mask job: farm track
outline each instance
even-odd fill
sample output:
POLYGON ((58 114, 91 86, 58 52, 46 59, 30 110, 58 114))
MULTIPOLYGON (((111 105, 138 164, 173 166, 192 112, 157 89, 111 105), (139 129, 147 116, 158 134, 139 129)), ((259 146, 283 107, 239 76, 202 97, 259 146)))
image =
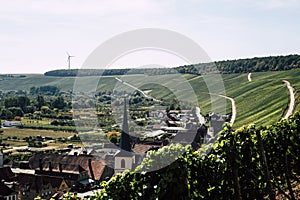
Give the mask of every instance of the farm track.
POLYGON ((235 100, 232 98, 224 95, 220 95, 218 96, 223 97, 231 101, 232 105, 232 116, 230 121, 230 125, 233 125, 235 121, 236 117, 236 112, 237 114, 235 100))
POLYGON ((285 80, 282 81, 286 84, 286 86, 289 91, 290 97, 290 101, 288 106, 288 110, 285 115, 284 118, 285 119, 289 118, 293 113, 295 109, 295 94, 294 90, 295 91, 293 87, 291 85, 289 81, 285 80))
POLYGON ((157 102, 161 102, 161 101, 154 98, 150 96, 140 89, 122 80, 116 77, 115 79, 123 84, 128 86, 134 89, 135 90, 139 91, 145 98, 152 99, 157 102))
POLYGON ((249 73, 248 76, 248 81, 251 82, 252 80, 251 76, 252 74, 253 73, 249 73))

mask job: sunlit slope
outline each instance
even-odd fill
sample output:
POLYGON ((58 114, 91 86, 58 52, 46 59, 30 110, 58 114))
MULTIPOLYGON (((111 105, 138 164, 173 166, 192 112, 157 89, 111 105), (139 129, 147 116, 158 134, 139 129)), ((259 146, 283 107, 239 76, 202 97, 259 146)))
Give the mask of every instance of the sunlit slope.
MULTIPOLYGON (((252 123, 260 125, 267 125, 280 119, 286 110, 289 100, 289 94, 287 89, 281 80, 288 80, 298 93, 300 90, 300 69, 276 72, 264 72, 252 73, 252 82, 248 81, 247 74, 223 74, 222 77, 225 88, 226 95, 235 99, 237 110, 237 117, 234 126, 235 128, 252 123)), ((194 97, 196 96, 200 104, 201 110, 204 114, 217 110, 225 105, 227 114, 231 113, 231 105, 230 101, 214 96, 209 95, 209 91, 203 77, 188 74, 182 75, 180 79, 178 75, 159 75, 155 76, 133 75, 117 76, 119 78, 136 86, 145 91, 150 95, 157 99, 170 99, 175 98, 194 103, 194 97), (211 101, 223 102, 219 105, 218 102, 212 110, 211 101), (181 91, 174 95, 171 90, 181 91), (194 89, 191 94, 191 87, 194 89)), ((76 77, 50 77, 38 75, 33 76, 19 77, 0 77, 0 90, 25 90, 29 91, 31 87, 50 85, 56 86, 63 91, 73 90, 73 87, 76 77)), ((128 87, 122 86, 122 83, 118 81, 112 75, 105 77, 79 77, 80 83, 86 84, 86 88, 90 88, 89 85, 98 85, 97 91, 102 91, 123 90, 128 91, 128 87)), ((299 110, 298 106, 296 109, 299 110)))
POLYGON ((61 91, 68 91, 73 90, 74 83, 77 78, 79 83, 87 85, 86 88, 91 89, 95 88, 93 86, 98 84, 100 90, 104 91, 106 90, 108 91, 113 90, 114 86, 117 82, 114 77, 95 77, 91 76, 85 77, 56 77, 52 76, 34 75, 26 75, 26 77, 3 77, 5 76, 0 77, 0 90, 6 91, 11 90, 25 90, 29 91, 31 87, 38 87, 48 85, 54 86, 58 87, 61 91))

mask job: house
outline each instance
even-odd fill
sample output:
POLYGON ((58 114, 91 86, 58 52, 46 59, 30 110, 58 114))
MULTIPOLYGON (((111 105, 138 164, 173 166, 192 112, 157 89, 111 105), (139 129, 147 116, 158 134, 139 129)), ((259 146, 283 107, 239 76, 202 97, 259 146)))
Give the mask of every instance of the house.
POLYGON ((104 144, 102 149, 100 150, 103 151, 105 153, 115 154, 119 149, 119 147, 115 144, 111 143, 107 143, 105 144, 104 144))
POLYGON ((45 154, 37 154, 29 159, 29 164, 31 169, 35 169, 37 173, 44 174, 51 170, 53 175, 55 173, 57 176, 65 174, 66 178, 66 182, 69 175, 70 179, 75 179, 74 176, 78 176, 80 170, 86 172, 89 179, 96 181, 100 181, 105 180, 109 177, 111 177, 113 173, 113 169, 108 166, 105 160, 94 156, 82 155, 67 155, 45 154))
POLYGON ((16 200, 18 199, 18 195, 17 192, 16 192, 7 186, 1 181, 0 182, 0 200, 16 200))
POLYGON ((37 195, 44 199, 50 199, 53 195, 54 194, 59 191, 63 191, 66 192, 70 190, 70 188, 63 177, 58 177, 46 175, 34 174, 20 174, 18 175, 19 181, 19 199, 22 200, 34 199, 37 195))
POLYGON ((194 127, 188 130, 184 131, 179 131, 176 135, 172 140, 172 143, 177 143, 181 144, 185 146, 187 145, 191 145, 195 151, 196 150, 204 143, 204 141, 208 130, 206 126, 203 125, 198 128, 194 127))
POLYGON ((223 130, 223 126, 225 122, 228 117, 227 116, 223 116, 216 113, 210 113, 209 116, 210 123, 210 127, 212 127, 214 135, 218 135, 216 134, 223 130))
POLYGON ((52 169, 51 164, 50 162, 50 166, 47 170, 43 168, 35 170, 35 174, 46 177, 50 176, 58 178, 63 178, 69 187, 70 188, 75 188, 79 190, 82 190, 92 185, 89 184, 94 182, 95 181, 89 179, 87 171, 85 170, 79 165, 78 166, 68 165, 68 170, 64 167, 65 171, 60 163, 59 167, 59 170, 52 169))

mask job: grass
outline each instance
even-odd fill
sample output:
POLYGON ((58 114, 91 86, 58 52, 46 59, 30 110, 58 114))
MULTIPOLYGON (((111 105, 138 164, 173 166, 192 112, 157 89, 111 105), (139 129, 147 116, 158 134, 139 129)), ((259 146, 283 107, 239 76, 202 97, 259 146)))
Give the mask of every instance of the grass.
MULTIPOLYGON (((300 68, 295 70, 272 72, 266 72, 252 73, 252 82, 247 81, 247 74, 226 74, 222 75, 224 86, 226 90, 226 95, 235 99, 237 108, 237 117, 233 128, 237 128, 245 125, 254 123, 258 125, 268 125, 278 120, 283 116, 289 101, 289 94, 287 89, 281 80, 288 80, 299 94, 300 90, 300 68)), ((231 112, 231 105, 230 101, 214 96, 209 95, 209 88, 214 88, 218 90, 214 77, 210 78, 208 87, 203 77, 187 74, 182 76, 172 74, 172 75, 149 76, 139 75, 118 76, 123 80, 131 84, 144 90, 151 90, 150 95, 156 98, 176 98, 190 102, 195 103, 193 93, 197 96, 201 110, 204 114, 221 109, 225 105, 227 114, 231 112), (213 111, 212 108, 212 102, 217 102, 213 111), (192 93, 189 85, 193 88, 192 93)), ((29 90, 31 86, 52 85, 58 86, 62 90, 72 90, 76 77, 48 77, 36 76, 9 78, 4 77, 0 84, 0 90, 13 90, 20 89, 29 90)), ((97 91, 110 91, 114 90, 125 91, 133 90, 117 81, 114 77, 110 76, 106 77, 82 77, 77 79, 84 84, 83 89, 87 89, 98 82, 98 87, 97 91)), ((296 111, 300 111, 299 105, 296 111)), ((34 131, 41 132, 39 129, 34 131)))
POLYGON ((41 125, 49 125, 52 121, 53 120, 47 119, 40 120, 24 119, 24 117, 21 121, 22 124, 26 124, 41 125))
MULTIPOLYGON (((32 137, 40 135, 41 136, 48 136, 54 138, 52 139, 62 138, 62 137, 66 138, 74 135, 74 133, 65 132, 57 131, 41 130, 25 129, 21 129, 13 127, 9 128, 3 128, 4 132, 0 135, 2 139, 10 137, 11 139, 3 141, 3 143, 7 144, 11 147, 15 147, 26 146, 29 144, 23 140, 26 137, 32 136, 30 137, 32 137), (17 139, 12 139, 13 137, 17 137, 17 139)), ((63 143, 48 143, 48 147, 46 148, 63 148, 67 147, 67 144, 63 143)), ((76 143, 77 147, 81 145, 81 143, 76 143)))
POLYGON ((20 139, 31 136, 39 136, 37 135, 45 136, 49 136, 53 138, 66 137, 73 136, 74 134, 75 133, 63 132, 59 131, 43 130, 24 129, 21 129, 12 127, 10 128, 3 128, 4 132, 1 134, 2 138, 17 136, 20 139))

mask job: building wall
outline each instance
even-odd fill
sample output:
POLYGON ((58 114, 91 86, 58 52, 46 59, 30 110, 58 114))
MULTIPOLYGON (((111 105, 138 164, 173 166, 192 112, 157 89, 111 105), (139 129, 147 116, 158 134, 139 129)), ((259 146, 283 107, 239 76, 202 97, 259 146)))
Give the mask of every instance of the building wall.
POLYGON ((132 168, 134 161, 134 157, 115 157, 115 173, 120 173, 127 169, 130 170, 132 170, 132 168), (122 160, 126 161, 125 162, 125 166, 121 166, 122 164, 122 160))

